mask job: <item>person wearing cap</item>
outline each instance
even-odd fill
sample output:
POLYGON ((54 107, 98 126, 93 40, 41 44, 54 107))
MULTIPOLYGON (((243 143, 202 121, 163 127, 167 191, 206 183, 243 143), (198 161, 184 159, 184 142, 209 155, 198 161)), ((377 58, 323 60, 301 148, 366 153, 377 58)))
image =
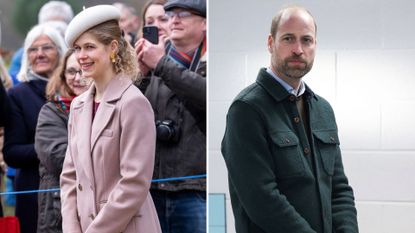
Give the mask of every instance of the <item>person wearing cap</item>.
POLYGON ((60 179, 62 210, 62 222, 63 232, 106 233, 124 232, 129 233, 157 233, 161 232, 156 210, 149 191, 154 164, 155 148, 155 137, 154 114, 149 103, 142 93, 131 83, 137 72, 133 48, 124 38, 118 23, 120 11, 112 5, 99 5, 85 9, 75 16, 67 28, 65 39, 68 45, 75 50, 76 59, 80 65, 84 77, 93 79, 93 83, 87 91, 72 101, 68 125, 68 146, 60 179))
POLYGON ((170 0, 163 6, 169 19, 169 43, 160 38, 157 46, 142 38, 136 44, 136 49, 140 71, 145 78, 138 86, 142 89, 152 105, 155 115, 157 134, 156 158, 153 179, 173 177, 181 177, 179 181, 156 183, 152 184, 151 192, 155 202, 163 232, 202 233, 206 231, 206 178, 192 179, 182 178, 188 176, 206 174, 206 2, 202 0, 170 0))

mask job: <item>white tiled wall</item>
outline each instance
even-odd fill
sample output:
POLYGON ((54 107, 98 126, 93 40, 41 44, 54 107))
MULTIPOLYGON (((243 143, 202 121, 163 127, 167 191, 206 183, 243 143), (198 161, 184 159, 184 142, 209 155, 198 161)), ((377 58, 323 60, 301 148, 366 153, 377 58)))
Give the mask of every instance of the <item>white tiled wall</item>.
MULTIPOLYGON (((232 100, 240 90, 255 80, 258 69, 269 65, 269 55, 266 48, 267 37, 272 17, 281 6, 292 3, 303 5, 311 11, 317 22, 317 54, 313 69, 304 79, 313 90, 331 103, 336 113, 345 170, 354 189, 357 203, 359 225, 361 233, 415 233, 415 53, 415 0, 356 0, 340 1, 318 0, 288 1, 266 0, 256 1, 242 0, 209 0, 209 133, 209 162, 209 192, 228 193, 226 168, 220 152, 220 144, 224 132, 226 112, 232 100)), ((227 205, 227 219, 228 233, 234 233, 234 222, 229 199, 227 205)))

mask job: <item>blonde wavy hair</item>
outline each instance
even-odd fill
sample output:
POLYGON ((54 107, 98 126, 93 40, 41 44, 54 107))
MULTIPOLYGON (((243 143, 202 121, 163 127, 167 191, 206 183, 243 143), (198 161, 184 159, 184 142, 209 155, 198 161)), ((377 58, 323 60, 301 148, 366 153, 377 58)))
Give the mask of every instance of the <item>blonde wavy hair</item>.
POLYGON ((117 74, 122 73, 128 76, 134 81, 136 80, 138 72, 138 66, 136 61, 136 57, 134 49, 124 38, 123 36, 117 20, 111 20, 100 24, 86 31, 92 34, 99 42, 105 45, 109 45, 115 39, 118 43, 118 51, 116 55, 115 62, 112 66, 117 74))

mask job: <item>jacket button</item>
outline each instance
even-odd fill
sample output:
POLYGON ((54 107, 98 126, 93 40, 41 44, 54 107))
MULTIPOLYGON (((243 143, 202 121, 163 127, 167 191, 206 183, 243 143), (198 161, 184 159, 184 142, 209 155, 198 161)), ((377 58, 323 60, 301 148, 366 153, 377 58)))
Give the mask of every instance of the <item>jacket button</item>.
POLYGON ((295 123, 299 123, 300 122, 300 118, 298 117, 294 117, 294 119, 293 119, 295 123))
POLYGON ((296 101, 296 97, 294 95, 290 95, 289 98, 290 101, 292 102, 296 101))
POLYGON ((307 156, 310 152, 310 149, 307 147, 305 149, 304 147, 304 152, 307 156))
POLYGON ((287 138, 285 138, 285 142, 284 140, 285 144, 291 143, 289 142, 291 141, 287 138))
POLYGON ((94 215, 92 214, 90 214, 89 217, 91 220, 94 220, 94 215))
POLYGON ((82 185, 80 184, 78 184, 78 188, 81 192, 82 190, 82 185))
POLYGON ((332 142, 336 142, 335 141, 334 137, 330 137, 330 139, 332 142))

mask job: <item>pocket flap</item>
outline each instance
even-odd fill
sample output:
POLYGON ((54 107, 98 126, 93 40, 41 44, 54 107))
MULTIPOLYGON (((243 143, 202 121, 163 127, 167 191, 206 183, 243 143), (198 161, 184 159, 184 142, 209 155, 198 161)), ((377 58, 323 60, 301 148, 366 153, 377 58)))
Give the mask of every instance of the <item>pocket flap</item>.
POLYGON ((322 142, 326 144, 340 144, 337 132, 337 130, 327 130, 323 131, 313 131, 313 133, 315 136, 317 138, 322 142))
POLYGON ((113 133, 114 132, 110 129, 104 129, 101 134, 101 136, 112 137, 113 133))
POLYGON ((286 131, 282 132, 275 132, 271 133, 271 137, 273 142, 280 147, 285 147, 298 145, 299 143, 298 137, 292 132, 290 131, 286 131))

